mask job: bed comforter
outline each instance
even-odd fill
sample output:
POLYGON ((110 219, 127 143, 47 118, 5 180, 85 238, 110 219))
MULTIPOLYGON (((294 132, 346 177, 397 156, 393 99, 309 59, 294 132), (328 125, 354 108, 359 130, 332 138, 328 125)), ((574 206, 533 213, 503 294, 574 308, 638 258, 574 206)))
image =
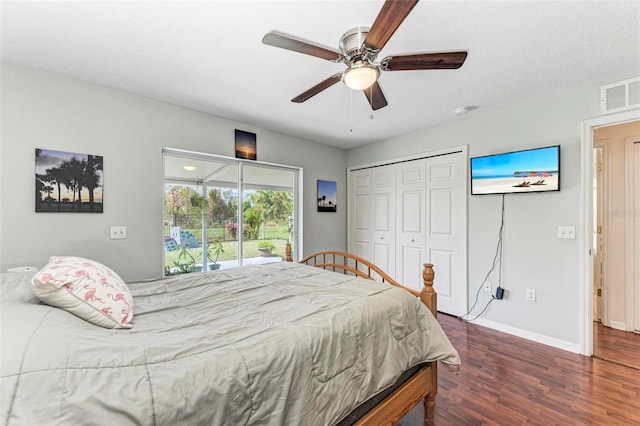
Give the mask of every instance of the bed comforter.
POLYGON ((246 266, 215 272, 184 275, 151 281, 128 283, 136 304, 132 330, 111 330, 95 326, 59 309, 36 303, 3 302, 1 316, 1 416, 3 425, 57 424, 224 425, 328 425, 337 423, 360 403, 393 384, 403 371, 425 361, 438 360, 451 365, 459 364, 459 356, 431 314, 415 296, 387 284, 370 281, 299 264, 283 262, 274 264, 246 266))

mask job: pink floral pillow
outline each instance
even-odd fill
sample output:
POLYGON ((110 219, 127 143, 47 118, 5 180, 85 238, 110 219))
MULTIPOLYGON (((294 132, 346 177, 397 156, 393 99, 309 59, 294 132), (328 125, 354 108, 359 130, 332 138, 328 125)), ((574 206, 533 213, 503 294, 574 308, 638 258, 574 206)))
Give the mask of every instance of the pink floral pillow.
POLYGON ((48 264, 33 277, 32 282, 35 294, 41 301, 49 305, 61 308, 91 323, 107 328, 132 328, 131 322, 133 315, 133 299, 125 282, 111 269, 97 262, 85 258, 64 256, 51 256, 48 264))

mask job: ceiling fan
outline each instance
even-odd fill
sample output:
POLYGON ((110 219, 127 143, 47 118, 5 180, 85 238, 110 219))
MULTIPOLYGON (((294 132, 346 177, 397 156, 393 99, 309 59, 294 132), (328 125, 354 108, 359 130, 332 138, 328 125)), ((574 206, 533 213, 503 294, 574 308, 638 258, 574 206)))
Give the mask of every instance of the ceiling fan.
POLYGON ((376 63, 377 55, 418 2, 418 0, 386 0, 374 22, 371 27, 356 27, 343 34, 339 43, 340 51, 275 31, 267 33, 261 41, 265 44, 294 51, 338 63, 342 61, 347 67, 346 71, 335 74, 290 100, 296 103, 302 103, 341 80, 351 89, 363 91, 374 111, 389 105, 378 82, 381 71, 445 69, 459 69, 467 57, 467 51, 413 54, 388 56, 376 63))

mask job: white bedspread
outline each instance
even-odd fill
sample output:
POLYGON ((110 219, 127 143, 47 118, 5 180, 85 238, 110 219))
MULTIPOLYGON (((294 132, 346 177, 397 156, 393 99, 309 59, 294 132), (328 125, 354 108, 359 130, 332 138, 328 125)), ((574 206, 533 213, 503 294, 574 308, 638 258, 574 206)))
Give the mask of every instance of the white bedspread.
POLYGON ((458 355, 429 311, 413 295, 387 285, 298 264, 284 262, 166 278, 153 281, 128 283, 136 301, 132 330, 110 330, 92 325, 62 310, 39 304, 3 301, 1 316, 1 423, 12 425, 87 425, 91 424, 192 425, 334 425, 362 402, 394 383, 403 371, 419 363, 438 359, 450 364, 459 364, 458 355))

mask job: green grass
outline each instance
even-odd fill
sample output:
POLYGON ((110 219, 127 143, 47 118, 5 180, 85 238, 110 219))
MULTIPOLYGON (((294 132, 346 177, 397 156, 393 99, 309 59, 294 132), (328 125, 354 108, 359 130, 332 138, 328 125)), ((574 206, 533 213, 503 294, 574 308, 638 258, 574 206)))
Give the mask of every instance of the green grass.
MULTIPOLYGON (((233 260, 239 258, 238 253, 238 242, 236 240, 223 242, 224 253, 221 253, 218 260, 220 261, 229 260, 233 260)), ((245 258, 254 257, 259 257, 258 244, 259 240, 246 240, 243 242, 244 256, 245 258)), ((276 247, 276 252, 271 254, 283 257, 285 254, 286 239, 283 240, 269 239, 276 247)), ((172 266, 177 259, 179 251, 165 252, 165 265, 172 266)), ((201 264, 202 254, 202 247, 187 249, 195 259, 197 264, 201 264)))
MULTIPOLYGON (((286 225, 269 225, 265 227, 265 240, 274 239, 287 240, 288 236, 288 226, 286 225)), ((207 229, 207 240, 210 241, 216 238, 222 241, 232 240, 233 241, 229 232, 221 227, 213 227, 207 229)), ((200 241, 201 233, 202 232, 201 228, 193 229, 182 229, 191 233, 200 241)))
MULTIPOLYGON (((238 258, 238 245, 237 241, 227 241, 223 243, 224 253, 221 253, 218 260, 220 261, 229 260, 233 260, 238 258)), ((258 240, 248 240, 243 242, 244 256, 242 257, 256 257, 260 256, 258 249, 258 240)), ((273 255, 284 256, 285 252, 286 240, 270 240, 276 247, 276 251, 273 255)), ((165 252, 165 264, 171 266, 172 266, 177 259, 179 251, 165 252)), ((202 255, 202 247, 187 249, 195 259, 197 263, 201 263, 202 255)))
MULTIPOLYGON (((224 235, 222 227, 215 227, 207 229, 207 238, 209 242, 216 238, 222 242, 224 252, 220 254, 218 261, 234 260, 240 257, 248 258, 261 256, 258 250, 258 245, 259 241, 270 241, 275 245, 276 249, 271 255, 284 257, 286 244, 288 239, 288 229, 287 225, 270 225, 265 227, 265 240, 244 240, 243 243, 244 256, 238 256, 238 244, 237 240, 232 240, 228 231, 224 230, 224 235)), ((165 266, 174 267, 174 262, 177 261, 179 250, 168 252, 165 251, 165 266)), ((197 248, 189 248, 188 251, 194 258, 197 264, 202 264, 202 246, 197 248)), ((184 229, 197 237, 199 242, 201 242, 201 229, 184 229)))

